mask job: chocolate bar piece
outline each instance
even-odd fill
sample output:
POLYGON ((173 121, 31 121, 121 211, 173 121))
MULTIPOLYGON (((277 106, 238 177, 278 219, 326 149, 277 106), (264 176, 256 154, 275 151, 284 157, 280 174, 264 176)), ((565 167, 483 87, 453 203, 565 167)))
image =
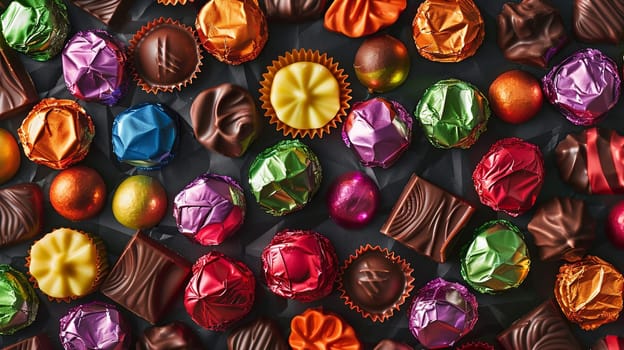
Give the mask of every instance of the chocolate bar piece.
POLYGON ((606 43, 615 45, 624 41, 624 1, 620 0, 575 0, 573 10, 573 28, 576 36, 579 40, 590 43, 606 43))
POLYGON ((112 26, 119 22, 121 14, 129 7, 130 1, 126 0, 70 0, 73 4, 90 14, 108 26, 112 26))
POLYGON ((43 203, 43 194, 40 187, 36 184, 32 183, 23 183, 0 189, 0 247, 6 246, 32 239, 40 233, 43 225, 44 212, 43 203))
POLYGON ((446 191, 413 174, 387 220, 380 231, 384 234, 398 241, 419 253, 424 255, 441 264, 446 261, 447 251, 451 242, 468 221, 476 209, 461 199, 446 191))
POLYGON ((13 50, 7 44, 3 36, 0 33, 0 120, 14 117, 30 109, 40 99, 30 76, 13 50))
POLYGON ((153 324, 157 322, 185 282, 191 270, 191 264, 172 251, 151 239, 139 231, 133 237, 101 286, 101 293, 153 324))
POLYGON ((19 342, 9 346, 3 348, 2 350, 54 350, 48 338, 45 334, 38 334, 38 335, 25 339, 19 342))
POLYGON ((277 325, 274 321, 265 318, 260 318, 231 332, 227 339, 228 349, 233 350, 243 349, 250 350, 262 350, 266 349, 279 350, 286 350, 288 347, 277 325))
POLYGON ((181 350, 201 350, 202 346, 201 343, 190 327, 183 323, 178 321, 173 322, 162 326, 154 326, 149 328, 144 331, 143 335, 139 337, 136 350, 166 350, 170 349, 181 350))

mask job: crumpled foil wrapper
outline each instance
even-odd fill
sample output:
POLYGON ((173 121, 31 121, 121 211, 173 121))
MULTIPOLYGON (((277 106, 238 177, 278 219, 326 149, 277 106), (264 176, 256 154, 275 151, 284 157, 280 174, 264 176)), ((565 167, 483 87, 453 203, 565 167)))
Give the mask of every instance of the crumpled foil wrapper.
POLYGON ((113 350, 124 350, 129 348, 132 339, 130 326, 115 306, 101 302, 91 302, 91 303, 79 305, 69 310, 67 314, 60 319, 60 331, 59 335, 62 344, 65 349, 90 349, 113 350))

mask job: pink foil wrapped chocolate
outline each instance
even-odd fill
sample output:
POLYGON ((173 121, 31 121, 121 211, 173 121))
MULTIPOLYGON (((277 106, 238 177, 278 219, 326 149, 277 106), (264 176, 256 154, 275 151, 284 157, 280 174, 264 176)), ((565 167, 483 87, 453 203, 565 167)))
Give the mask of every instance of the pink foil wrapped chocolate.
POLYGON ((112 305, 97 301, 86 304, 80 305, 69 310, 67 314, 60 319, 60 329, 59 338, 64 349, 89 349, 112 350, 122 350, 129 349, 131 342, 131 334, 130 326, 119 311, 112 305))
POLYGON ((390 167, 404 152, 409 147, 411 140, 412 118, 400 103, 379 97, 354 104, 343 125, 342 137, 347 147, 351 148, 358 157, 363 165, 369 167, 378 166, 384 168, 390 167))
POLYGON ((246 209, 245 199, 242 188, 236 181, 229 177, 205 173, 196 178, 177 194, 174 200, 173 213, 179 232, 202 245, 218 245, 237 231, 243 225, 246 209))

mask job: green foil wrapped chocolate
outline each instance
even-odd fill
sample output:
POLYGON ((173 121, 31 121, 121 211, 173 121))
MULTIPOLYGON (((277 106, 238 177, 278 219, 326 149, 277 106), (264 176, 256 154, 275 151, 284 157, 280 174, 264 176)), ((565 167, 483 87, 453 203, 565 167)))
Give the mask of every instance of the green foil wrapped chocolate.
POLYGON ((433 146, 444 149, 455 148, 468 148, 475 143, 481 133, 485 131, 487 122, 491 114, 489 104, 485 96, 472 84, 456 79, 445 79, 437 82, 427 89, 417 106, 414 115, 420 122, 426 136, 433 146))
POLYGON ((8 45, 17 51, 25 54, 38 61, 46 61, 60 53, 66 41, 70 27, 66 5, 62 0, 14 0, 0 16, 2 31, 8 45))
POLYGON ((478 292, 492 294, 520 286, 528 274, 530 266, 530 259, 528 250, 522 234, 518 228, 510 222, 505 220, 496 220, 487 222, 478 228, 472 242, 465 248, 461 264, 461 275, 470 286, 478 292))
POLYGON ((24 274, 5 264, 0 264, 0 335, 9 335, 29 325, 35 320, 39 305, 39 301, 32 286, 24 274))
POLYGON ((322 169, 317 157, 310 148, 298 140, 284 140, 266 149, 258 155, 251 165, 249 172, 249 182, 253 195, 260 206, 264 208, 266 212, 275 216, 281 216, 303 208, 310 200, 320 187, 322 176, 322 169))

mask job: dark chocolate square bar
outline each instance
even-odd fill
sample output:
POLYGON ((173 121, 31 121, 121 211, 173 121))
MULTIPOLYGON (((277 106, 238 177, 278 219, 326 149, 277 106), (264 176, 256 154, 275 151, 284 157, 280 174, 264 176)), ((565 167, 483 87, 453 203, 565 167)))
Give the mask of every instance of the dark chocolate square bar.
POLYGON ((191 264, 177 254, 138 231, 133 237, 101 286, 101 292, 112 300, 153 324, 157 323, 184 283, 191 270, 191 264))
POLYGON ((30 109, 35 103, 39 101, 39 97, 30 76, 13 50, 8 45, 0 33, 0 120, 10 118, 18 115, 30 109))
POLYGON ((130 0, 70 0, 73 4, 87 12, 105 24, 110 26, 116 24, 120 20, 119 16, 129 7, 130 0))
POLYGON ((454 195, 413 174, 387 220, 380 231, 384 234, 398 241, 419 253, 424 255, 441 264, 446 261, 447 250, 451 242, 468 221, 476 209, 472 206, 454 195))
POLYGON ((38 335, 25 339, 19 342, 9 346, 3 348, 2 350, 54 350, 48 338, 45 334, 38 334, 38 335))

